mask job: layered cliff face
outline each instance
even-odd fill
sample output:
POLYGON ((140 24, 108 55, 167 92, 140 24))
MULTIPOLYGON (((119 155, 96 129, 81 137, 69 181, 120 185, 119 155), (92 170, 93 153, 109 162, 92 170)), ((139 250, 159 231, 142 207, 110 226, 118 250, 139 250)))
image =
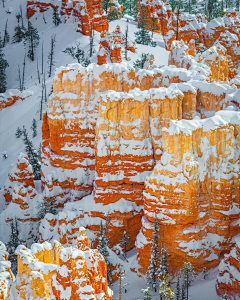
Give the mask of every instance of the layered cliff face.
MULTIPOLYGON (((38 243, 32 244, 31 249, 28 249, 24 246, 18 246, 16 253, 18 257, 18 272, 14 286, 17 296, 27 300, 34 299, 56 299, 60 300, 67 299, 105 299, 109 300, 112 299, 113 293, 109 288, 107 284, 107 269, 105 261, 102 255, 96 250, 90 249, 85 230, 82 226, 79 230, 79 234, 74 247, 69 247, 65 248, 58 242, 54 240, 54 248, 50 243, 46 242, 39 244, 38 243)), ((11 294, 8 300, 15 300, 11 294)))
POLYGON ((217 267, 220 258, 232 248, 233 239, 239 231, 239 225, 237 221, 240 215, 239 198, 239 158, 238 149, 239 145, 240 113, 228 110, 216 113, 212 118, 201 120, 197 118, 193 120, 172 121, 172 126, 163 129, 163 145, 164 153, 145 183, 144 202, 144 214, 141 231, 137 238, 136 245, 139 251, 139 263, 142 268, 141 272, 146 272, 149 263, 152 233, 152 225, 156 214, 162 230, 164 226, 164 238, 168 251, 170 264, 173 272, 180 268, 184 260, 188 258, 197 271, 201 271, 205 263, 206 268, 217 267))
POLYGON ((8 298, 10 294, 10 289, 12 282, 14 279, 14 277, 11 271, 11 263, 12 262, 8 261, 8 253, 6 248, 4 244, 0 240, 0 300, 4 300, 8 298))
POLYGON ((240 262, 239 264, 240 258, 240 238, 236 236, 235 243, 235 244, 233 248, 230 252, 229 254, 226 254, 220 263, 218 268, 219 274, 217 278, 217 286, 216 286, 218 294, 223 297, 226 293, 231 300, 235 300, 239 299, 240 295, 240 262))
POLYGON ((91 35, 91 28, 96 31, 101 32, 108 29, 108 24, 107 17, 105 13, 102 8, 101 0, 92 0, 74 1, 62 0, 59 5, 59 1, 55 1, 50 2, 43 0, 33 0, 31 1, 27 1, 27 10, 28 18, 32 17, 35 13, 37 11, 43 12, 51 8, 56 7, 60 8, 61 12, 65 19, 65 22, 72 16, 76 25, 76 29, 77 31, 89 36, 91 35))
POLYGON ((33 95, 33 92, 29 90, 27 91, 21 91, 14 89, 9 89, 4 93, 0 93, 0 110, 1 110, 7 107, 11 106, 16 102, 20 100, 22 100, 22 101, 29 97, 33 95))
POLYGON ((39 203, 41 197, 35 188, 32 167, 29 163, 28 157, 24 154, 20 152, 16 166, 10 171, 9 177, 5 183, 4 190, 5 204, 5 208, 0 214, 0 224, 1 237, 7 238, 10 234, 10 223, 16 218, 20 226, 19 231, 22 242, 31 243, 33 239, 36 234, 37 223, 39 220, 37 216, 39 203), (8 224, 6 227, 6 223, 8 224))

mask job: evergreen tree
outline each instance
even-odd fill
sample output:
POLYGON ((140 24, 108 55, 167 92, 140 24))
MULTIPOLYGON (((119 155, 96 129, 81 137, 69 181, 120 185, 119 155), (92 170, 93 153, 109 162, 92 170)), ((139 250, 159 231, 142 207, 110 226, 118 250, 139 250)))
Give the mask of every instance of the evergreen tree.
POLYGON ((25 31, 23 30, 19 24, 14 28, 14 34, 12 40, 13 43, 19 43, 24 39, 25 35, 25 31))
POLYGON ((31 128, 33 132, 32 138, 33 136, 33 138, 37 136, 37 124, 36 119, 33 119, 32 123, 31 128))
POLYGON ((117 20, 119 19, 121 14, 118 8, 114 6, 109 12, 107 16, 108 22, 115 21, 113 20, 117 20))
POLYGON ((15 255, 15 251, 17 247, 21 244, 21 240, 19 238, 19 233, 18 222, 16 218, 15 216, 15 218, 11 223, 11 232, 7 246, 8 251, 9 255, 9 259, 11 262, 11 269, 12 271, 16 276, 17 272, 17 255, 15 255))
POLYGON ((229 298, 226 292, 225 293, 222 298, 224 300, 229 300, 229 298))
POLYGON ((165 273, 164 272, 163 278, 160 282, 159 286, 159 290, 158 291, 160 295, 160 297, 164 300, 168 300, 175 296, 175 294, 170 285, 170 282, 171 276, 165 273))
POLYGON ((50 214, 56 215, 57 211, 53 202, 53 200, 51 196, 50 198, 44 197, 43 200, 38 207, 39 211, 38 210, 38 215, 37 215, 39 219, 43 219, 44 217, 47 213, 52 213, 50 214))
POLYGON ((8 18, 5 25, 4 35, 3 42, 3 46, 4 48, 6 44, 10 41, 10 37, 8 31, 7 22, 8 24, 8 18))
POLYGON ((143 69, 144 67, 144 65, 146 61, 149 54, 150 53, 142 53, 140 56, 140 58, 136 60, 137 61, 133 63, 134 68, 138 70, 139 69, 143 69))
POLYGON ((91 25, 90 43, 89 54, 89 55, 91 58, 94 50, 95 43, 94 42, 94 31, 91 25))
POLYGON ((143 289, 140 291, 144 294, 143 298, 144 296, 144 300, 151 300, 151 296, 150 291, 151 288, 147 286, 146 285, 145 289, 143 289))
POLYGON ((28 21, 28 29, 26 32, 24 42, 25 47, 29 48, 28 49, 28 53, 27 56, 33 61, 34 61, 35 55, 35 51, 39 44, 40 37, 39 36, 37 29, 33 27, 30 21, 28 21))
POLYGON ((22 130, 18 127, 15 134, 16 138, 20 138, 22 135, 22 130))
POLYGON ((57 36, 53 35, 51 37, 51 49, 49 54, 48 55, 48 60, 49 70, 49 74, 48 74, 50 78, 52 75, 53 67, 55 62, 54 61, 55 47, 56 41, 56 37, 57 36))
POLYGON ((7 79, 6 72, 6 68, 9 66, 8 63, 4 57, 6 56, 4 54, 1 47, 0 50, 0 93, 4 93, 5 92, 7 88, 7 84, 6 79, 7 79))
POLYGON ((164 244, 164 234, 163 232, 162 239, 161 256, 159 270, 158 269, 158 274, 160 278, 164 278, 163 277, 164 274, 168 275, 169 274, 168 267, 168 256, 167 258, 168 254, 167 251, 166 244, 164 244))
POLYGON ((63 52, 70 55, 73 59, 77 59, 78 63, 83 63, 85 59, 85 55, 84 51, 80 48, 80 43, 79 41, 76 45, 76 47, 67 47, 63 52))
POLYGON ((184 285, 187 293, 187 297, 186 299, 188 300, 188 292, 189 288, 194 280, 196 274, 193 267, 189 261, 185 262, 184 261, 183 267, 180 271, 181 276, 184 281, 184 285))
POLYGON ((4 159, 7 159, 8 155, 7 157, 7 153, 8 152, 4 151, 2 153, 4 159))
POLYGON ((40 180, 41 178, 41 164, 39 160, 38 154, 34 147, 32 142, 24 126, 22 132, 23 136, 22 139, 25 145, 25 150, 29 159, 29 163, 32 165, 34 177, 35 180, 40 180))
POLYGON ((41 161, 41 152, 42 144, 41 143, 39 144, 38 155, 39 161, 41 161))
POLYGON ((158 274, 159 262, 159 227, 157 217, 155 213, 155 219, 153 225, 152 245, 151 250, 151 254, 150 265, 148 269, 148 280, 149 282, 155 290, 156 293, 156 289, 158 280, 157 272, 158 274))
POLYGON ((154 32, 155 32, 160 29, 160 28, 157 21, 159 19, 155 18, 152 18, 150 24, 149 29, 151 30, 152 34, 151 46, 156 47, 156 43, 157 42, 153 41, 153 36, 154 32))
POLYGON ((209 274, 209 270, 208 272, 206 268, 204 265, 203 272, 203 276, 204 280, 206 280, 209 274))
POLYGON ((130 237, 128 237, 125 230, 124 229, 123 236, 123 237, 121 241, 121 245, 123 249, 123 255, 125 259, 126 260, 127 260, 126 255, 126 248, 129 243, 129 241, 130 237))
POLYGON ((179 275, 177 278, 176 293, 175 292, 176 297, 176 300, 180 300, 181 295, 181 291, 180 284, 179 275))
POLYGON ((108 212, 105 224, 105 226, 102 225, 102 221, 101 220, 100 227, 100 232, 98 249, 99 251, 103 256, 106 262, 107 268, 107 279, 109 284, 111 284, 112 277, 112 273, 111 264, 109 260, 109 242, 107 236, 107 232, 109 216, 109 214, 108 212))
POLYGON ((149 45, 150 44, 152 39, 148 30, 150 27, 149 15, 149 11, 147 6, 142 5, 141 8, 141 10, 138 17, 138 26, 137 24, 138 31, 134 33, 135 35, 135 39, 136 43, 145 45, 149 45))
POLYGON ((129 32, 128 28, 128 24, 127 24, 125 32, 124 48, 125 52, 125 58, 126 62, 128 59, 127 55, 128 41, 128 30, 129 32))
POLYGON ((116 7, 115 3, 111 3, 111 1, 109 0, 104 0, 100 1, 102 2, 102 7, 105 12, 107 16, 107 18, 109 22, 115 19, 113 18, 116 17, 116 12, 112 12, 115 11, 116 11, 116 7), (111 10, 110 12, 110 8, 112 8, 111 10))
POLYGON ((53 8, 53 17, 52 15, 53 19, 53 24, 54 22, 55 26, 59 26, 59 25, 61 22, 60 16, 59 15, 58 8, 59 7, 55 6, 53 8))
POLYGON ((181 298, 179 299, 183 300, 187 300, 186 292, 186 288, 185 284, 182 285, 181 294, 181 298))

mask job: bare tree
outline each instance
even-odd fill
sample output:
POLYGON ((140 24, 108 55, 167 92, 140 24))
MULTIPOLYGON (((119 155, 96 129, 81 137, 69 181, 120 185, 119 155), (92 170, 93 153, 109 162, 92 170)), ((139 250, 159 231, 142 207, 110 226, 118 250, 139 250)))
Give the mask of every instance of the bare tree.
POLYGON ((52 74, 52 70, 54 65, 54 53, 56 41, 55 35, 52 35, 51 40, 51 48, 50 52, 48 56, 49 72, 49 76, 50 78, 52 74))

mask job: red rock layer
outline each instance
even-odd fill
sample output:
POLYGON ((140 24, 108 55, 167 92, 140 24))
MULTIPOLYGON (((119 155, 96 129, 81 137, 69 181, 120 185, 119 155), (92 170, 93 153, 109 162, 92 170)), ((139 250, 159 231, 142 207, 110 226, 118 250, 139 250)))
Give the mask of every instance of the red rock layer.
MULTIPOLYGON (((65 22, 71 15, 74 17, 77 27, 77 31, 89 36, 91 35, 91 28, 96 31, 101 32, 108 29, 108 24, 107 17, 102 8, 101 1, 99 0, 89 0, 79 1, 77 0, 72 2, 67 0, 62 0, 61 5, 61 14, 65 16, 65 22)), ((32 17, 38 9, 41 13, 55 6, 59 8, 59 2, 54 3, 44 2, 44 0, 39 1, 27 1, 27 10, 28 18, 32 17)))
POLYGON ((144 197, 144 216, 142 220, 142 228, 136 242, 139 253, 138 257, 142 272, 146 273, 149 263, 153 221, 156 213, 162 231, 164 225, 164 235, 169 255, 169 264, 174 272, 178 271, 184 261, 188 258, 197 271, 201 271, 204 265, 208 268, 216 267, 222 255, 231 249, 233 239, 239 231, 239 225, 237 221, 240 215, 239 190, 238 158, 237 149, 239 142, 238 134, 240 129, 240 113, 232 111, 221 111, 211 118, 202 120, 180 121, 174 121, 170 127, 163 129, 163 145, 164 153, 159 162, 155 167, 153 173, 146 179, 144 197))
POLYGON ((79 300, 85 298, 94 299, 101 294, 101 299, 111 300, 113 293, 109 288, 107 282, 107 269, 105 261, 102 255, 96 250, 91 250, 88 241, 85 230, 82 226, 79 230, 79 235, 77 239, 75 247, 64 248, 59 242, 54 241, 54 249, 48 241, 41 244, 36 243, 31 246, 31 250, 23 246, 18 246, 16 253, 18 256, 18 271, 16 283, 16 293, 22 298, 26 300, 39 298, 44 299, 51 299, 56 297, 57 300, 72 299, 79 300))
POLYGON ((9 89, 11 90, 8 90, 4 93, 0 93, 0 111, 5 108, 13 105, 16 101, 21 100, 23 101, 24 100, 29 97, 33 95, 33 92, 31 91, 24 91, 22 92, 18 90, 13 89, 9 89))
POLYGON ((105 31, 101 33, 100 45, 102 45, 106 50, 108 54, 109 52, 111 62, 114 63, 118 63, 122 62, 121 51, 121 47, 120 42, 118 36, 113 33, 112 33, 105 31))
POLYGON ((234 300, 235 300, 239 299, 240 295, 240 240, 237 236, 235 240, 236 242, 234 246, 235 246, 231 251, 229 254, 226 254, 220 263, 218 268, 219 274, 217 278, 217 283, 216 287, 218 295, 223 297, 226 293, 228 295, 229 299, 234 300))

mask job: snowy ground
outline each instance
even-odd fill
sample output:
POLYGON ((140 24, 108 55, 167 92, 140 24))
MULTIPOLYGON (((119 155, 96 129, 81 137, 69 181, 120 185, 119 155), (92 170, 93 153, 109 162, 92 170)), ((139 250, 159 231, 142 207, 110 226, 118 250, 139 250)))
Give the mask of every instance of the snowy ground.
MULTIPOLYGON (((16 162, 19 152, 24 151, 24 146, 22 140, 15 137, 16 128, 25 126, 30 135, 32 134, 30 127, 34 117, 37 121, 38 129, 37 127, 38 135, 32 140, 37 149, 41 141, 41 124, 39 110, 41 87, 38 82, 37 75, 37 60, 31 62, 27 57, 26 72, 26 82, 25 87, 33 91, 34 95, 23 101, 16 102, 13 106, 3 109, 0 113, 0 211, 4 200, 2 195, 5 182, 10 171, 16 162), (5 150, 9 158, 4 159, 1 154, 5 150)), ((62 24, 58 27, 55 27, 52 21, 52 11, 44 12, 45 19, 47 23, 44 22, 42 13, 35 14, 31 21, 34 27, 38 29, 41 40, 36 53, 40 67, 41 55, 41 49, 42 41, 44 44, 44 69, 47 75, 48 66, 47 58, 50 47, 51 36, 56 33, 56 48, 54 60, 56 68, 69 63, 76 62, 71 57, 61 52, 67 47, 78 40, 81 44, 83 49, 87 52, 89 47, 89 37, 83 35, 75 31, 75 25, 70 21, 66 24, 62 24)), ((7 76, 8 88, 18 88, 18 83, 16 80, 18 63, 22 67, 25 50, 23 43, 13 44, 11 42, 3 49, 6 58, 10 66, 7 69, 7 76)), ((134 300, 138 298, 143 299, 141 289, 145 287, 145 281, 137 276, 137 274, 130 271, 130 268, 136 267, 136 252, 133 250, 128 253, 129 257, 129 263, 122 262, 126 270, 127 281, 129 285, 127 287, 127 293, 123 293, 122 300, 134 300)), ((22 4, 23 12, 26 18, 26 0, 9 0, 5 2, 5 9, 0 8, 0 33, 2 37, 7 18, 10 37, 11 39, 17 22, 15 15, 19 12, 19 5, 22 4), (9 8, 11 14, 5 13, 9 8)), ((215 300, 220 299, 217 295, 215 290, 216 272, 214 271, 207 281, 198 281, 190 290, 190 299, 199 300, 215 300)), ((142 52, 147 53, 154 54, 156 65, 167 65, 169 53, 162 47, 158 46, 154 48, 149 46, 137 45, 137 50, 135 54, 128 52, 130 59, 129 63, 132 64, 142 52)), ((123 33, 127 25, 126 18, 109 23, 111 32, 115 29, 119 24, 123 33)), ((136 31, 136 22, 128 21, 130 39, 134 40, 134 31, 136 31)), ((118 299, 118 281, 112 287, 115 294, 113 299, 118 299)), ((52 85, 52 78, 47 78, 47 93, 49 93, 52 85)), ((160 34, 155 34, 155 38, 159 45, 162 45, 162 38, 160 34)), ((95 36, 95 42, 98 44, 100 36, 96 31, 95 36)), ((96 52, 91 61, 96 63, 96 52)), ((155 294, 152 299, 159 299, 159 295, 155 294)), ((25 17, 25 23, 27 27, 27 21, 25 17)), ((45 110, 47 103, 44 103, 45 110)))
MULTIPOLYGON (((127 292, 125 294, 122 288, 122 300, 130 300, 143 299, 143 294, 140 290, 146 287, 146 279, 138 277, 136 273, 133 272, 129 269, 137 267, 136 257, 137 251, 135 248, 127 253, 128 263, 123 260, 123 269, 125 270, 126 278, 123 282, 123 284, 127 283, 126 288, 127 292)), ((198 277, 195 283, 190 287, 189 292, 189 300, 218 300, 222 298, 217 295, 215 286, 216 284, 217 268, 213 270, 212 269, 209 275, 207 280, 203 280, 201 274, 198 277)), ((110 287, 114 292, 113 300, 119 300, 119 280, 110 287)), ((160 298, 159 294, 151 289, 152 300, 159 300, 160 298)), ((175 284, 173 286, 175 289, 175 284)))

